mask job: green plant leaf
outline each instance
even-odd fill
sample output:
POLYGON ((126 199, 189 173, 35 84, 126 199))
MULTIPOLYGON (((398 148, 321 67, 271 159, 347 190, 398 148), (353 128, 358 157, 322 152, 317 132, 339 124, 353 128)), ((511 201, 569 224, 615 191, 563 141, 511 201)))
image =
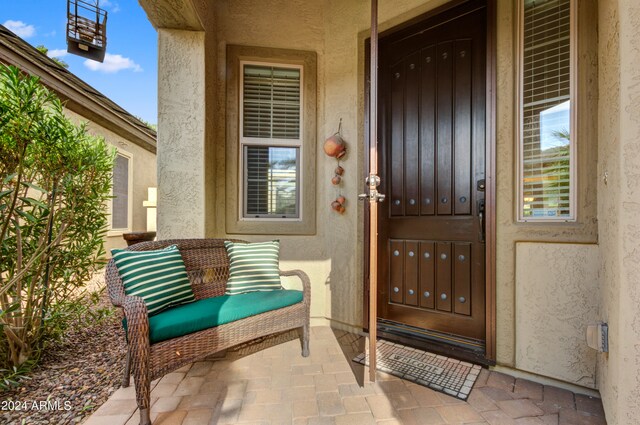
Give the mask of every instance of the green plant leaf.
POLYGON ((16 302, 14 303, 13 303, 7 308, 3 310, 0 309, 0 318, 1 318, 5 315, 13 312, 19 310, 20 306, 21 308, 20 303, 16 302))
POLYGON ((26 181, 21 181, 21 185, 22 185, 41 192, 43 193, 47 193, 47 190, 46 190, 39 186, 30 182, 26 181))
POLYGON ((38 221, 38 219, 30 213, 22 210, 17 209, 16 211, 20 216, 33 223, 37 223, 38 221))
POLYGON ((39 207, 44 209, 48 209, 48 207, 45 203, 30 197, 19 197, 20 200, 30 205, 39 207))
POLYGON ((3 180, 3 184, 7 184, 7 183, 15 178, 18 174, 19 173, 14 173, 7 175, 3 180))

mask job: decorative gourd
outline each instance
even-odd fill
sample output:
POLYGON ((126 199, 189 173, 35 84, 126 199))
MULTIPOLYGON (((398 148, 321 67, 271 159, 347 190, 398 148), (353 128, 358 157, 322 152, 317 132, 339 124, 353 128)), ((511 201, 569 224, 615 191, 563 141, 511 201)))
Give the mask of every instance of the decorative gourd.
POLYGON ((325 152, 328 156, 337 158, 338 159, 342 158, 346 153, 346 144, 342 138, 337 132, 335 134, 326 139, 323 147, 325 152))

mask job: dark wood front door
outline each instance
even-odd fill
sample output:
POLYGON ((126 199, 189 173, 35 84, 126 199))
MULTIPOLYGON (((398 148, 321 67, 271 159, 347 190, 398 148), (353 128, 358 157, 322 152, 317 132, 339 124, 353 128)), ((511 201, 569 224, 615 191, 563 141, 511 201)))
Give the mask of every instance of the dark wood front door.
POLYGON ((378 318, 400 324, 480 340, 485 340, 485 277, 484 208, 486 92, 486 9, 479 1, 472 1, 380 39, 380 116, 379 164, 382 184, 381 190, 388 198, 380 206, 379 232, 378 291, 378 318))

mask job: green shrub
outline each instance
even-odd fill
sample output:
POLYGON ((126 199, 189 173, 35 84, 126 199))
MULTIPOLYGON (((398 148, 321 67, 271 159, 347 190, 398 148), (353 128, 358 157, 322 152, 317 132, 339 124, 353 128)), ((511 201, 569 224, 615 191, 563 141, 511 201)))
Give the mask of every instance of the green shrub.
POLYGON ((93 272, 104 265, 103 239, 106 233, 107 220, 105 207, 110 197, 111 176, 115 152, 102 139, 89 135, 84 125, 77 126, 65 117, 61 101, 34 77, 23 74, 15 67, 0 65, 0 325, 2 329, 0 336, 0 367, 15 371, 22 365, 37 360, 45 337, 59 334, 78 306, 70 303, 89 280, 93 272))

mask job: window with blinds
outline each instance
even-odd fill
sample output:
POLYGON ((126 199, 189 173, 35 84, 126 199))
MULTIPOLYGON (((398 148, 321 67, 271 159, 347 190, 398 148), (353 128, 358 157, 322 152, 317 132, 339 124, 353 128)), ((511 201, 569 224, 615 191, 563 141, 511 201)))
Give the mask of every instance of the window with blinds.
POLYGON ((520 202, 520 219, 524 221, 537 220, 574 220, 572 169, 574 165, 571 129, 571 80, 572 76, 571 53, 571 0, 523 0, 524 4, 522 21, 521 112, 521 128, 520 161, 521 179, 520 202))
POLYGON ((243 137, 274 139, 300 139, 300 68, 283 68, 270 66, 250 65, 244 65, 243 76, 243 137))
POLYGON ((129 163, 130 159, 122 155, 118 154, 116 158, 113 171, 113 175, 111 215, 111 229, 128 229, 129 225, 129 163))
POLYGON ((289 218, 298 216, 298 174, 299 148, 268 147, 258 146, 245 146, 245 191, 246 195, 245 210, 245 217, 270 217, 289 218))
POLYGON ((242 63, 241 104, 241 171, 244 183, 242 188, 243 192, 241 197, 243 218, 248 219, 272 218, 289 219, 300 219, 300 160, 302 123, 301 122, 301 67, 294 66, 247 63, 242 63))

